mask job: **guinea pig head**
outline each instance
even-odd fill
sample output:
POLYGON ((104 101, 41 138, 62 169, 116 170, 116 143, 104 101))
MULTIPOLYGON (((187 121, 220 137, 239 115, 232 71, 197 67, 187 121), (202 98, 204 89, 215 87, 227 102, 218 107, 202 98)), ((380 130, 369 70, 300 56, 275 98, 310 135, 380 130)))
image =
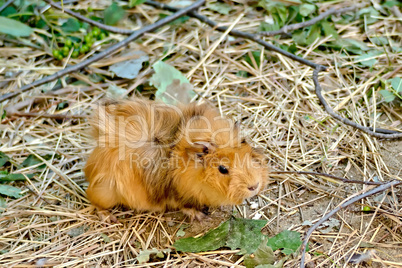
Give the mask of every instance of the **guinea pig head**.
POLYGON ((199 189, 207 198, 210 205, 237 205, 242 203, 246 199, 256 195, 265 188, 268 182, 268 172, 267 163, 264 156, 245 142, 235 147, 228 147, 230 146, 221 147, 209 141, 196 141, 187 153, 194 154, 192 158, 195 163, 194 167, 198 166, 202 170, 201 175, 197 177, 201 186, 199 189))

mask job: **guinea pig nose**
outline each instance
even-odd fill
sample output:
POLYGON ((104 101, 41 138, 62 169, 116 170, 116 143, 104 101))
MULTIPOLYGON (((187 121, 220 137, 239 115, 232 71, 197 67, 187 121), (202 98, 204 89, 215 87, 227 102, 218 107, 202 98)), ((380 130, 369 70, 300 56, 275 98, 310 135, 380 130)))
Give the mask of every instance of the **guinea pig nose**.
POLYGON ((257 189, 259 185, 259 183, 256 184, 252 186, 250 186, 249 185, 248 190, 253 191, 257 189))

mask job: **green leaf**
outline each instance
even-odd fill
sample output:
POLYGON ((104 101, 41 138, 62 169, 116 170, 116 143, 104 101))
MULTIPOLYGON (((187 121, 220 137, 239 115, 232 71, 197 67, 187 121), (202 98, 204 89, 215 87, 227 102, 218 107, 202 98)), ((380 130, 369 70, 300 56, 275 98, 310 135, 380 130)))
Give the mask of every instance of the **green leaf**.
POLYGON ((120 87, 112 83, 111 83, 106 91, 106 95, 108 98, 117 99, 121 99, 123 96, 127 91, 127 90, 120 87))
POLYGON ((121 7, 115 2, 113 2, 109 7, 104 10, 104 20, 105 24, 110 25, 115 25, 123 18, 125 14, 125 10, 121 7))
POLYGON ((215 3, 210 3, 207 5, 208 9, 212 10, 224 15, 228 15, 229 13, 232 9, 231 5, 225 3, 217 2, 213 2, 215 3))
POLYGON ((0 194, 5 195, 10 197, 19 198, 23 196, 21 194, 20 196, 21 190, 17 188, 10 185, 6 185, 0 184, 0 194))
POLYGON ((198 252, 214 250, 226 246, 232 249, 240 249, 248 253, 252 253, 257 249, 261 242, 263 237, 261 230, 267 222, 263 220, 256 220, 237 218, 231 218, 231 219, 223 223, 215 229, 210 231, 203 236, 202 237, 194 238, 193 237, 180 239, 175 242, 173 246, 175 247, 177 251, 188 252, 198 252))
POLYGON ((316 24, 313 24, 311 28, 306 41, 307 45, 311 45, 313 43, 320 37, 321 33, 321 29, 320 25, 316 24))
POLYGON ((143 67, 143 63, 149 60, 148 56, 145 52, 141 51, 131 51, 133 52, 126 53, 121 56, 124 57, 136 56, 135 58, 120 62, 118 62, 114 64, 109 66, 109 70, 116 74, 119 77, 130 79, 132 79, 136 78, 139 72, 142 68, 143 67))
POLYGON ((110 237, 103 233, 101 233, 101 236, 104 242, 106 243, 110 243, 111 240, 110 237))
POLYGON ((396 77, 392 79, 391 82, 392 87, 395 91, 399 93, 402 92, 402 79, 400 77, 396 77))
POLYGON ((193 89, 187 78, 179 71, 173 67, 162 61, 158 61, 152 66, 155 72, 155 74, 151 77, 150 81, 151 85, 155 86, 158 90, 156 91, 155 98, 161 100, 168 104, 175 104, 179 103, 188 104, 195 95, 195 92, 191 89, 193 89))
POLYGON ((157 255, 155 256, 159 258, 163 258, 165 257, 165 253, 168 253, 172 251, 170 249, 166 249, 160 250, 154 248, 150 250, 140 250, 140 252, 136 259, 140 263, 138 264, 143 264, 148 262, 150 259, 151 255, 157 255))
POLYGON ((0 212, 6 208, 7 207, 7 203, 5 199, 1 196, 0 197, 0 212))
MULTIPOLYGON (((32 154, 31 154, 23 161, 22 166, 26 167, 31 166, 37 165, 38 164, 43 163, 42 160, 41 160, 34 155, 32 154)), ((46 160, 50 160, 52 158, 52 154, 42 155, 41 157, 46 160)), ((46 164, 44 164, 37 167, 40 169, 45 168, 46 166, 46 164)))
POLYGON ((299 13, 304 17, 306 17, 313 13, 316 9, 316 6, 312 4, 303 4, 301 5, 300 6, 299 13))
POLYGON ((215 229, 211 230, 201 237, 196 238, 192 237, 179 239, 173 245, 177 251, 188 252, 198 252, 214 250, 225 246, 230 227, 230 220, 223 223, 215 229))
POLYGON ((29 178, 31 178, 35 175, 33 174, 27 174, 25 175, 16 173, 17 174, 0 173, 0 181, 22 181, 26 180, 26 176, 29 178))
POLYGON ((274 253, 271 247, 267 246, 267 239, 264 239, 259 246, 256 251, 252 254, 246 254, 244 258, 244 264, 247 268, 251 268, 255 267, 259 265, 268 264, 274 264, 275 260, 274 253))
POLYGON ((255 220, 239 218, 232 218, 229 232, 226 244, 228 246, 233 250, 239 248, 248 253, 254 252, 258 247, 262 241, 263 237, 261 230, 265 225, 268 222, 264 220, 255 220))
POLYGON ((366 20, 367 24, 371 24, 377 21, 378 19, 374 17, 376 17, 380 16, 380 13, 372 6, 365 8, 359 10, 358 15, 364 17, 365 17, 365 22, 366 20))
POLYGON ((2 152, 0 152, 0 167, 4 166, 8 161, 9 163, 10 158, 5 154, 2 152))
POLYGON ((346 39, 339 38, 335 40, 335 41, 325 45, 326 46, 334 48, 340 50, 340 49, 344 49, 349 52, 356 54, 361 54, 365 51, 369 50, 369 47, 363 42, 352 39, 350 39, 346 38, 346 39))
POLYGON ((361 62, 360 63, 360 64, 367 67, 371 67, 377 63, 378 61, 377 59, 373 58, 372 57, 374 56, 367 54, 365 54, 360 56, 356 59, 361 62))
POLYGON ((79 31, 80 27, 80 25, 79 21, 74 18, 69 18, 66 22, 62 24, 61 28, 64 32, 69 33, 71 33, 79 31))
POLYGON ((387 90, 380 90, 379 93, 383 96, 385 101, 388 102, 392 102, 396 97, 393 93, 387 90))
POLYGON ((285 230, 271 238, 269 238, 267 245, 271 247, 274 251, 278 249, 282 249, 282 252, 287 255, 296 252, 297 249, 301 246, 302 242, 300 238, 300 233, 293 231, 285 230))
MULTIPOLYGON (((256 67, 259 67, 260 65, 261 51, 252 51, 251 53, 257 65, 256 67)), ((245 59, 247 63, 248 63, 252 66, 254 66, 254 64, 249 54, 249 53, 245 55, 245 59)))
POLYGON ((379 46, 381 46, 388 45, 389 43, 388 39, 386 37, 380 36, 378 37, 372 37, 370 40, 375 44, 379 46))
POLYGON ((326 21, 325 21, 321 23, 325 36, 329 36, 332 35, 332 37, 336 39, 338 38, 338 34, 333 24, 330 23, 326 21))
POLYGON ((131 8, 138 5, 142 4, 147 0, 130 0, 129 3, 129 7, 131 8))
POLYGON ((33 32, 32 28, 16 20, 5 17, 0 16, 0 33, 8 34, 17 37, 21 37, 28 36, 33 32))

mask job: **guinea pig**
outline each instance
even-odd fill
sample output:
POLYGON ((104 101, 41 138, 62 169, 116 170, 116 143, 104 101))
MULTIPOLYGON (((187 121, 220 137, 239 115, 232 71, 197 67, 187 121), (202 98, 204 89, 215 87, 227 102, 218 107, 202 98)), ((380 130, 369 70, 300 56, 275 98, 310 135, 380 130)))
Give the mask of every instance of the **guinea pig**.
POLYGON ((193 104, 174 106, 143 99, 115 102, 100 105, 91 120, 93 135, 97 143, 86 164, 84 171, 89 184, 87 195, 92 204, 101 209, 108 209, 120 204, 139 211, 155 211, 180 210, 192 219, 202 219, 206 214, 207 208, 225 205, 239 205, 246 199, 258 194, 268 184, 268 172, 267 161, 263 154, 251 146, 241 136, 239 125, 224 117, 215 109, 206 104, 193 104))

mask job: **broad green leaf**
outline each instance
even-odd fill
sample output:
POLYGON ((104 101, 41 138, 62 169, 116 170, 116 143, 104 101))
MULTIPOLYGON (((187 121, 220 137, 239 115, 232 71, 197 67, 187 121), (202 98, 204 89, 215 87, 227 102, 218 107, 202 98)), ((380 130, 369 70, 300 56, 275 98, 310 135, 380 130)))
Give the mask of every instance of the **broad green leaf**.
POLYGON ((0 194, 5 195, 10 197, 19 198, 23 196, 21 194, 20 196, 21 190, 17 188, 10 185, 8 185, 0 184, 0 194))
POLYGON ((7 34, 17 37, 21 37, 28 36, 33 32, 32 28, 16 20, 5 17, 0 16, 0 33, 7 34))
POLYGON ((201 237, 196 238, 192 237, 179 239, 173 245, 177 251, 188 252, 199 252, 206 251, 215 250, 224 246, 225 246, 230 227, 230 220, 223 223, 215 229, 211 230, 201 237))
POLYGON ((233 250, 239 248, 243 251, 250 253, 254 252, 260 244, 264 236, 261 232, 261 230, 265 225, 268 222, 264 220, 255 220, 239 218, 232 218, 230 228, 226 244, 228 246, 233 250))
POLYGON ((125 14, 125 10, 121 7, 115 2, 113 2, 109 7, 104 10, 104 20, 105 24, 110 25, 115 25, 123 18, 125 14))
POLYGON ((326 21, 324 21, 321 23, 325 36, 329 36, 332 35, 332 37, 336 39, 338 38, 338 34, 333 24, 330 23, 326 21))
POLYGON ((301 246, 302 242, 300 237, 300 233, 293 231, 285 230, 273 237, 268 239, 268 241, 267 245, 271 247, 273 251, 277 250, 278 249, 282 249, 282 252, 287 255, 296 252, 297 249, 301 246))
POLYGON ((129 7, 131 8, 138 5, 142 4, 147 0, 130 0, 129 3, 129 7))
POLYGON ((225 3, 217 2, 213 2, 215 3, 210 3, 207 5, 208 9, 212 10, 224 15, 228 15, 229 13, 232 9, 231 5, 225 3))
POLYGON ((303 30, 296 31, 292 34, 292 38, 294 42, 300 45, 306 45, 306 41, 308 33, 309 32, 305 31, 302 29, 303 30))
POLYGON ((9 163, 10 158, 5 154, 2 152, 0 152, 0 167, 4 166, 8 161, 9 163))
POLYGON ((210 231, 203 236, 202 237, 194 238, 193 237, 180 239, 175 242, 173 246, 175 247, 177 251, 188 252, 198 252, 214 250, 226 246, 232 249, 240 249, 247 253, 252 253, 258 248, 263 238, 261 230, 267 222, 263 220, 256 220, 237 218, 231 218, 231 219, 223 223, 215 229, 210 231))
POLYGON ((145 52, 141 51, 134 51, 122 55, 122 57, 126 56, 128 57, 132 56, 136 56, 135 58, 120 62, 118 62, 110 66, 109 65, 109 70, 116 74, 119 77, 130 79, 132 79, 136 78, 139 72, 142 68, 143 67, 143 63, 149 60, 148 56, 145 52))
POLYGON ((316 6, 312 4, 304 4, 300 5, 300 8, 299 13, 304 17, 306 17, 313 13, 316 9, 316 6))
POLYGON ((388 102, 392 102, 396 97, 393 93, 387 90, 380 90, 379 93, 383 96, 385 101, 388 102))
POLYGON ((401 4, 399 1, 395 0, 387 0, 389 1, 385 1, 383 5, 384 6, 391 8, 394 6, 400 6, 401 4))
POLYGON ((62 30, 67 33, 71 33, 79 31, 80 27, 80 24, 78 20, 74 18, 69 18, 61 27, 62 30))
POLYGON ((251 254, 246 254, 244 258, 244 265, 248 268, 253 268, 259 265, 270 264, 270 265, 274 264, 275 260, 274 252, 273 251, 271 247, 267 246, 267 239, 264 239, 259 246, 255 252, 251 254))
POLYGON ((179 103, 188 104, 195 95, 195 92, 191 89, 193 88, 186 77, 179 71, 161 60, 153 65, 155 73, 150 79, 150 83, 157 88, 156 95, 155 93, 156 98, 168 104, 175 104, 179 103))
POLYGON ((396 77, 392 79, 391 78, 391 83, 392 87, 395 91, 399 93, 402 92, 402 79, 400 77, 396 77))

